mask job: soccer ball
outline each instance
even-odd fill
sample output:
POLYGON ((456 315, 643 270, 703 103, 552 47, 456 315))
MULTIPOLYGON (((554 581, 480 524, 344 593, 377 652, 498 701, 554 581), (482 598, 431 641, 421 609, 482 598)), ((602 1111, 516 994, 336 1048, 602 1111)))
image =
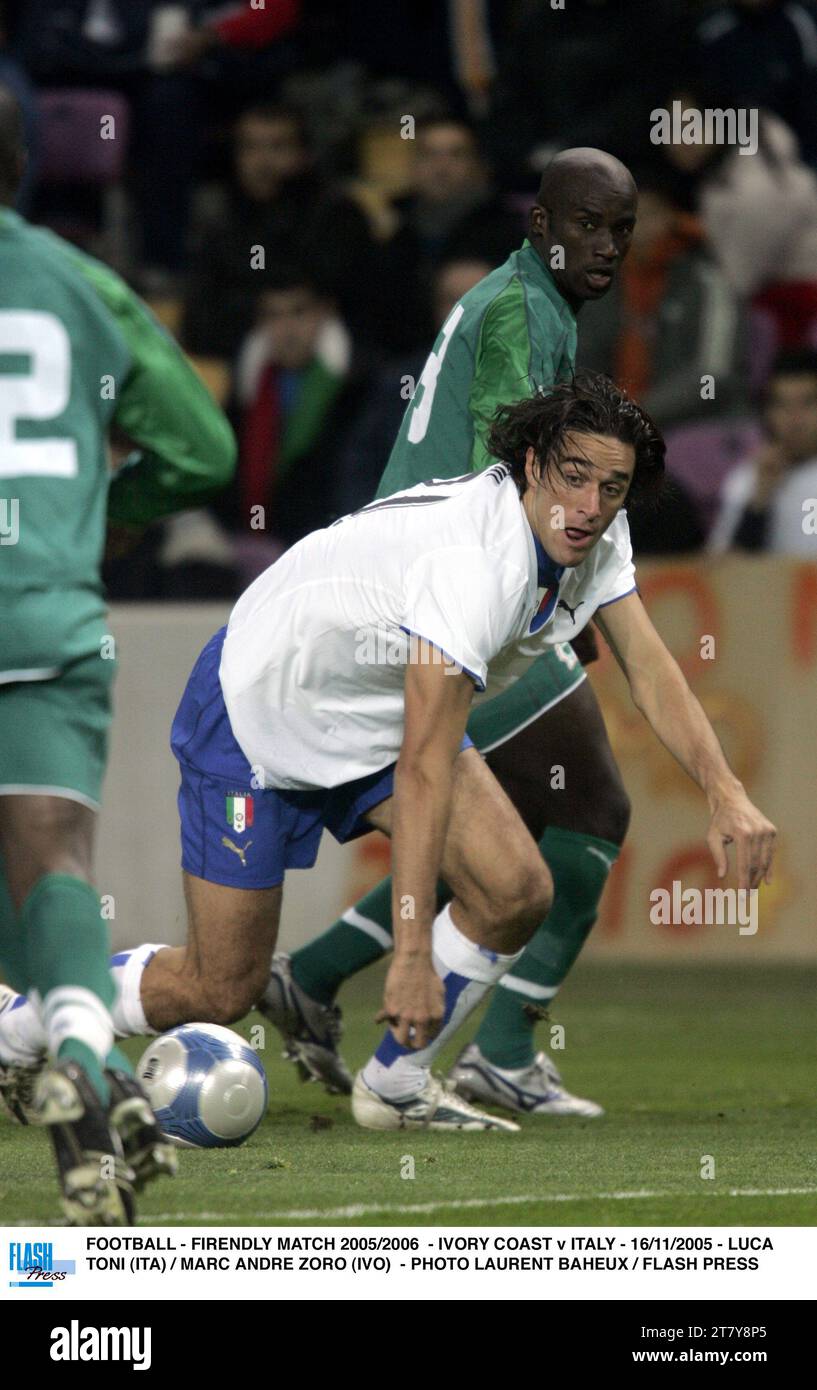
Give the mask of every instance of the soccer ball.
POLYGON ((265 1071, 256 1054, 237 1033, 225 1027, 203 1023, 192 1023, 177 1027, 154 1039, 139 1061, 137 1071, 164 1135, 180 1147, 220 1147, 240 1145, 255 1131, 267 1109, 268 1093, 265 1071))

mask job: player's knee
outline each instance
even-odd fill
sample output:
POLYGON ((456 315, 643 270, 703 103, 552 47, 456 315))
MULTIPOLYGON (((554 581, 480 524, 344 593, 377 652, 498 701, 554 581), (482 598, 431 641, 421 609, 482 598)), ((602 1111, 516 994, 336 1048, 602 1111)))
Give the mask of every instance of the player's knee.
POLYGON ((262 994, 267 980, 268 972, 254 967, 236 974, 226 974, 218 978, 205 982, 202 995, 206 1016, 199 1021, 228 1026, 244 1018, 255 1006, 262 994))
POLYGON ((520 906, 517 918, 521 925, 529 926, 531 930, 535 929, 549 913, 553 904, 554 888, 552 876, 546 863, 538 856, 535 861, 531 862, 523 879, 520 906))
POLYGON ((513 872, 494 888, 490 901, 491 926, 498 927, 513 925, 524 931, 532 932, 547 915, 551 908, 553 900, 553 880, 547 865, 539 856, 532 855, 530 859, 514 867, 513 872))
POLYGON ((0 856, 6 865, 6 880, 13 905, 18 912, 40 880, 52 873, 91 881, 91 813, 81 806, 65 798, 46 796, 21 796, 5 798, 4 813, 0 822, 0 856))

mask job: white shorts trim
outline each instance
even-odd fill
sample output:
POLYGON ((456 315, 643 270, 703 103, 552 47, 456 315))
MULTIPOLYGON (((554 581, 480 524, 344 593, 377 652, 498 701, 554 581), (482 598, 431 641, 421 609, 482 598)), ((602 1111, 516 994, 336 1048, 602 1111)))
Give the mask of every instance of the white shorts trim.
POLYGON ((11 795, 33 795, 57 797, 77 802, 97 813, 101 808, 100 803, 82 793, 69 788, 42 785, 12 784, 0 784, 0 796, 11 795))
POLYGON ((584 670, 574 684, 554 697, 527 719, 509 732, 489 745, 482 747, 475 745, 480 753, 484 755, 508 741, 572 693, 588 678, 584 670))

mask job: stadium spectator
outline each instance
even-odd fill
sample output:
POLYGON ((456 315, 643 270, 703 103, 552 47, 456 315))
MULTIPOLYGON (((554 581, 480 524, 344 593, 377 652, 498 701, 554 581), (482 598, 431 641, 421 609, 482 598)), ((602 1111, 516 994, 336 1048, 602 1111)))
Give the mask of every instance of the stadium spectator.
POLYGON ((679 424, 745 409, 745 375, 742 346, 745 334, 743 315, 734 291, 705 249, 700 221, 678 208, 664 179, 637 176, 639 207, 629 255, 612 290, 600 301, 583 306, 577 358, 579 365, 610 376, 647 410, 662 430, 679 424), (702 395, 704 378, 710 376, 713 393, 702 395))
POLYGON ((519 242, 523 228, 520 216, 507 208, 494 183, 472 127, 465 120, 441 115, 416 125, 411 192, 394 202, 400 225, 381 255, 384 269, 384 295, 381 301, 378 337, 398 352, 426 344, 433 335, 429 312, 430 288, 434 267, 441 262, 464 258, 487 261, 491 268, 503 262, 519 242))
POLYGON ((10 90, 17 99, 23 120, 27 155, 26 168, 18 190, 15 206, 17 211, 27 216, 30 209, 32 192, 36 182, 39 151, 39 124, 36 92, 26 72, 15 55, 11 41, 11 34, 7 26, 7 3, 0 3, 0 87, 10 90))
MULTIPOLYGON (((131 107, 130 165, 129 186, 135 201, 141 243, 136 253, 149 276, 166 282, 182 270, 195 163, 191 156, 197 141, 196 115, 189 101, 188 79, 171 72, 153 70, 149 58, 150 36, 157 13, 162 7, 157 0, 59 0, 29 0, 21 7, 14 32, 15 50, 37 86, 95 88, 115 91, 126 97, 131 107)), ((34 211, 47 218, 48 208, 38 209, 34 211)))
POLYGON ((495 75, 497 48, 501 46, 514 0, 390 0, 386 7, 381 0, 355 0, 355 4, 339 5, 336 0, 311 0, 304 8, 303 37, 310 64, 319 68, 352 62, 361 66, 373 80, 391 82, 396 78, 439 92, 446 106, 461 114, 481 115, 495 75))
POLYGON ((189 351, 204 356, 231 358, 254 322, 257 303, 277 265, 296 259, 310 265, 318 278, 336 298, 351 326, 366 331, 371 296, 377 291, 371 269, 372 243, 368 223, 359 206, 315 172, 302 117, 290 107, 269 104, 248 108, 235 123, 233 147, 234 172, 224 203, 201 228, 198 247, 192 256, 181 338, 189 351), (263 266, 255 250, 263 248, 263 266))
POLYGON ((169 65, 181 67, 194 65, 207 55, 222 48, 255 51, 262 51, 291 34, 298 24, 302 7, 301 0, 267 0, 262 7, 245 0, 221 11, 211 16, 204 16, 198 24, 193 23, 176 33, 168 43, 166 60, 169 65))
POLYGON ((684 0, 573 0, 556 10, 548 0, 533 0, 518 8, 501 55, 488 134, 492 158, 506 188, 515 189, 531 185, 531 170, 541 170, 555 151, 565 147, 598 146, 632 164, 643 158, 649 110, 657 104, 657 98, 685 69, 688 24, 684 0))
POLYGON ((761 107, 776 113, 795 133, 804 157, 811 165, 817 163, 817 107, 815 103, 815 83, 817 79, 817 7, 812 0, 734 0, 734 4, 715 4, 697 25, 694 46, 696 66, 707 86, 717 94, 719 107, 761 107))
MULTIPOLYGON (((774 321, 780 348, 805 346, 817 317, 817 175, 801 161, 793 132, 777 116, 761 111, 758 118, 758 147, 755 154, 743 154, 735 144, 717 143, 704 137, 700 143, 685 143, 681 140, 659 146, 675 175, 675 195, 681 205, 700 214, 711 252, 736 295, 768 313, 774 321)), ((715 98, 702 88, 673 92, 667 110, 677 100, 681 113, 718 109, 715 98)))
POLYGON ((628 521, 633 552, 636 558, 663 557, 695 553, 703 549, 706 534, 699 508, 692 494, 681 480, 667 475, 661 492, 650 505, 628 512, 628 521))
POLYGON ((262 4, 248 0, 231 5, 215 7, 206 0, 193 0, 189 7, 186 23, 182 15, 165 28, 159 24, 153 32, 151 48, 154 65, 183 85, 197 124, 196 155, 207 156, 208 137, 215 131, 219 134, 246 106, 279 98, 282 82, 302 62, 301 25, 304 7, 301 0, 267 0, 262 4))
MULTIPOLYGON (((357 413, 338 459, 335 501, 338 515, 347 514, 370 502, 374 497, 408 403, 422 371, 427 352, 420 350, 384 364, 377 373, 370 392, 357 413)), ((493 269, 491 262, 462 257, 438 265, 433 278, 431 311, 433 319, 433 332, 429 334, 429 340, 433 339, 457 301, 493 269)))
POLYGON ((236 371, 236 405, 240 450, 236 488, 219 514, 235 529, 290 545, 336 517, 335 488, 337 450, 370 383, 370 367, 365 356, 353 348, 351 337, 328 294, 310 274, 285 266, 271 279, 261 298, 260 322, 243 344, 236 371), (252 509, 265 508, 262 517, 252 509))
POLYGON ((767 439, 756 455, 729 472, 722 490, 721 510, 710 538, 710 549, 718 553, 731 548, 753 552, 766 551, 817 559, 817 351, 802 351, 783 353, 776 360, 766 392, 762 415, 767 439))

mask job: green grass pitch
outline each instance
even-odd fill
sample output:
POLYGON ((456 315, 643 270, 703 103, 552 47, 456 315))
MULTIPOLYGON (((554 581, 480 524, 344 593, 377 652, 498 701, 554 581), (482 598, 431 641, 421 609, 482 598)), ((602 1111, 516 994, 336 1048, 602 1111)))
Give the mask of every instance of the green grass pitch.
MULTIPOLYGON (((565 1050, 555 1053, 571 1089, 601 1101, 608 1113, 598 1120, 524 1118, 519 1135, 363 1132, 353 1124, 345 1098, 328 1096, 315 1084, 302 1085, 293 1067, 281 1060, 278 1036, 268 1025, 263 1056, 272 1097, 267 1116, 256 1134, 241 1148, 181 1153, 179 1177, 158 1183, 140 1200, 141 1225, 687 1225, 813 1225, 817 1219, 817 1156, 815 1152, 814 1007, 817 972, 800 967, 579 967, 552 1009, 550 1021, 565 1025, 565 1050), (702 1158, 714 1159, 715 1178, 701 1178, 702 1158), (414 1160, 414 1179, 401 1177, 409 1154, 414 1160)), ((55 1222, 59 1213, 47 1137, 0 1120, 0 1224, 55 1222)), ((342 997, 346 1027, 344 1047, 350 1065, 362 1064, 380 1032, 373 1022, 383 974, 372 970, 347 986, 342 997)), ((450 1063, 462 1038, 443 1055, 443 1065, 450 1063)), ((548 1043, 548 1023, 539 1024, 542 1046, 548 1043)), ((144 1045, 135 1040, 128 1048, 135 1059, 144 1045)), ((255 1015, 238 1030, 247 1034, 255 1015)))

